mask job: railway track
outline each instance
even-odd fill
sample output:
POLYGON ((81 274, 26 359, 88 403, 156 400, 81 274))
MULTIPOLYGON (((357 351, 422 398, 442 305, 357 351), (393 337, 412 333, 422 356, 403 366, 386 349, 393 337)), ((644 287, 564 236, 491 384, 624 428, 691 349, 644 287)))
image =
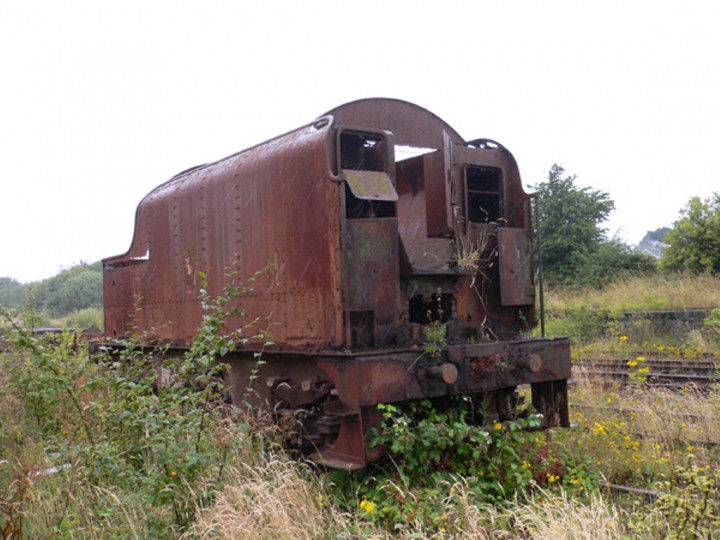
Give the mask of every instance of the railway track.
POLYGON ((642 488, 605 482, 599 482, 597 486, 611 492, 628 493, 650 500, 654 500, 666 494, 659 491, 642 488))
POLYGON ((672 359, 652 357, 642 357, 639 361, 636 356, 629 358, 590 358, 574 362, 574 376, 605 383, 627 383, 631 381, 640 382, 652 386, 674 387, 678 388, 692 386, 699 388, 706 388, 715 383, 720 383, 720 360, 712 359, 689 360, 683 359, 672 359))
MULTIPOLYGON (((629 407, 619 406, 605 406, 593 404, 581 403, 572 403, 571 408, 585 411, 592 410, 597 410, 626 417, 630 420, 634 417, 636 418, 647 412, 629 407)), ((696 447, 713 448, 720 446, 720 442, 715 440, 690 438, 686 436, 680 437, 671 437, 666 434, 662 436, 667 440, 672 440, 681 443, 689 444, 696 447)), ((677 420, 685 422, 689 424, 702 422, 704 418, 702 415, 677 411, 671 411, 667 413, 677 420)), ((627 434, 637 438, 646 438, 649 434, 633 430, 627 431, 627 434)), ((574 424, 573 427, 577 427, 580 424, 574 424)))

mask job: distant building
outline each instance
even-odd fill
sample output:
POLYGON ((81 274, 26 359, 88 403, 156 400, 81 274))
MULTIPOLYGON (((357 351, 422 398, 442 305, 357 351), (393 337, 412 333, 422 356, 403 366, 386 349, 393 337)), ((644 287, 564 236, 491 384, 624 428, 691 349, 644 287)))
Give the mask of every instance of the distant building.
POLYGON ((634 250, 641 252, 641 253, 650 255, 658 259, 661 258, 664 249, 668 247, 668 244, 655 240, 645 240, 638 245, 634 250))
POLYGON ((663 227, 652 231, 648 231, 635 249, 635 251, 648 254, 658 259, 661 257, 664 250, 669 245, 663 242, 667 234, 671 229, 668 227, 663 227))

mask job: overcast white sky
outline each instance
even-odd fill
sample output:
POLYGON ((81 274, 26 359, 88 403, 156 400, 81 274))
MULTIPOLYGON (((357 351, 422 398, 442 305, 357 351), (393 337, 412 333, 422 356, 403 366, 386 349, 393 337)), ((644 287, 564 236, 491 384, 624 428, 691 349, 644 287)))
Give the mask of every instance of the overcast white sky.
POLYGON ((28 282, 46 278, 71 265, 125 252, 132 241, 135 207, 146 193, 181 170, 222 157, 299 126, 342 103, 365 97, 393 97, 413 102, 441 116, 467 140, 482 137, 498 140, 515 154, 525 186, 543 181, 554 161, 578 177, 578 183, 608 192, 617 205, 607 226, 609 234, 635 245, 648 230, 671 225, 689 198, 720 191, 720 2, 637 1, 605 2, 510 1, 436 2, 408 1, 317 2, 313 1, 69 1, 0 0, 0 226, 0 275, 28 282))

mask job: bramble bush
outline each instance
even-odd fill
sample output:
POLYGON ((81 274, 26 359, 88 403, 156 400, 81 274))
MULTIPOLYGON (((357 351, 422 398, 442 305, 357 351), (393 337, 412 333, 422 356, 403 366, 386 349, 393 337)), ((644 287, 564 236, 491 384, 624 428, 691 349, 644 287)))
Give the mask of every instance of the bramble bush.
POLYGON ((189 527, 198 508, 207 504, 224 482, 224 469, 246 438, 248 412, 235 423, 227 420, 240 411, 228 409, 223 403, 225 388, 223 357, 250 339, 267 341, 267 332, 257 329, 257 321, 226 334, 224 328, 228 316, 243 314, 232 301, 250 291, 249 285, 229 285, 221 297, 211 298, 203 275, 201 301, 205 315, 190 348, 185 355, 172 354, 164 347, 147 347, 150 337, 135 330, 92 360, 85 351, 76 351, 77 337, 67 331, 52 337, 36 335, 15 313, 3 312, 16 361, 12 363, 11 384, 31 420, 36 423, 46 453, 60 469, 56 474, 67 476, 82 494, 83 509, 69 517, 65 510, 49 511, 45 524, 38 523, 26 536, 69 533, 81 526, 90 528, 94 535, 118 534, 118 522, 134 528, 130 514, 144 514, 143 534, 155 537, 173 536, 189 527))
POLYGON ((457 504, 460 491, 473 504, 507 504, 511 501, 527 499, 540 488, 565 488, 587 497, 596 489, 597 475, 588 459, 579 459, 564 450, 548 430, 536 430, 542 423, 542 416, 528 412, 522 417, 500 423, 496 419, 483 426, 473 425, 472 405, 468 398, 460 398, 451 405, 438 408, 428 399, 399 404, 379 405, 384 421, 371 431, 370 444, 383 446, 389 456, 378 465, 356 473, 336 472, 329 474, 339 504, 348 511, 355 509, 369 521, 389 531, 414 530, 419 528, 429 533, 446 533, 457 519, 450 517, 451 507, 457 504))

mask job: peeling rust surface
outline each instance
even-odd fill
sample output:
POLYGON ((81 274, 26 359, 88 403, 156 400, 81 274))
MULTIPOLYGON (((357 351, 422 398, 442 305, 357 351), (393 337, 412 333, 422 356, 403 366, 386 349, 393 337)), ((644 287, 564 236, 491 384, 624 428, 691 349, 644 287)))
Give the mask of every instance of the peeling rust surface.
POLYGON ((472 378, 476 380, 482 380, 486 378, 488 374, 495 370, 503 359, 502 355, 495 354, 490 355, 484 355, 471 358, 468 363, 470 368, 469 373, 472 378))

